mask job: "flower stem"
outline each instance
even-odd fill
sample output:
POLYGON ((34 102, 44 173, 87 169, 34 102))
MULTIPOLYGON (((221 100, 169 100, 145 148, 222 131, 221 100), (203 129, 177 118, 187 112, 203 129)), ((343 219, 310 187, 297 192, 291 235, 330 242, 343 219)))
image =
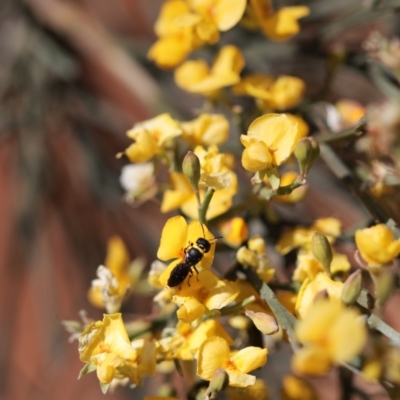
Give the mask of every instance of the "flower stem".
POLYGON ((208 208, 215 191, 213 188, 208 188, 205 194, 203 201, 198 208, 199 219, 200 223, 205 224, 206 224, 206 216, 208 208))

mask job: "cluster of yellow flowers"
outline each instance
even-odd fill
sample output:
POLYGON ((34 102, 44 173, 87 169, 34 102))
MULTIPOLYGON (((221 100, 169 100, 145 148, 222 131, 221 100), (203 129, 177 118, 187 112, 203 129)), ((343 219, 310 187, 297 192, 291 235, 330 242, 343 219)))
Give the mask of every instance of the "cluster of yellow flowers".
MULTIPOLYGON (((392 383, 400 384, 400 374, 384 368, 377 358, 379 343, 370 352, 364 351, 368 338, 368 324, 383 332, 363 298, 361 269, 370 275, 374 286, 377 304, 383 305, 392 288, 391 262, 400 254, 400 241, 386 225, 381 224, 355 232, 357 271, 351 273, 352 265, 347 254, 336 249, 336 241, 343 234, 340 221, 331 217, 318 219, 309 226, 298 226, 281 234, 274 248, 258 234, 253 234, 249 221, 261 215, 273 221, 275 217, 269 201, 297 202, 304 198, 308 172, 319 155, 319 141, 308 136, 308 126, 300 116, 282 111, 292 110, 302 101, 305 85, 301 79, 291 76, 274 77, 259 72, 241 77, 246 60, 238 47, 229 44, 220 48, 211 66, 203 60, 183 61, 197 47, 218 42, 221 34, 239 24, 251 29, 260 28, 267 37, 274 40, 285 40, 299 31, 298 19, 309 14, 306 6, 288 7, 275 11, 268 0, 166 0, 156 23, 157 40, 148 54, 160 67, 175 68, 175 83, 185 91, 205 97, 207 101, 230 106, 230 115, 202 112, 191 121, 181 121, 166 113, 136 124, 126 134, 134 142, 122 153, 133 163, 124 168, 121 178, 129 202, 145 201, 160 192, 161 212, 166 213, 179 209, 185 216, 177 215, 168 219, 162 232, 156 260, 152 264, 146 282, 147 290, 154 294, 154 306, 160 317, 150 322, 124 324, 120 310, 123 303, 141 279, 144 263, 141 259, 131 262, 124 244, 118 236, 110 239, 107 258, 89 292, 89 299, 93 304, 106 310, 103 320, 89 323, 79 331, 79 352, 81 360, 86 363, 81 375, 95 370, 104 391, 122 384, 141 385, 143 378, 182 361, 194 363, 198 378, 210 382, 204 394, 212 398, 229 385, 228 398, 265 399, 269 396, 264 382, 249 373, 267 363, 268 347, 252 346, 245 333, 252 323, 264 335, 271 335, 276 340, 288 340, 293 348, 292 368, 294 373, 313 376, 326 374, 333 366, 345 366, 357 370, 370 380, 390 376, 392 383), (296 265, 289 283, 280 284, 269 251, 282 258, 292 251, 297 251, 296 265), (235 253, 235 262, 223 277, 212 270, 218 238, 235 253), (247 96, 254 100, 254 116, 249 123, 228 97, 247 96), (169 183, 160 184, 160 164, 166 166, 169 183), (235 118, 240 120, 236 129, 237 137, 230 136, 235 118), (217 237, 209 230, 208 225, 218 230, 222 237, 217 237), (235 158, 241 158, 241 166, 234 165, 235 158)), ((288 375, 282 384, 283 398, 313 399, 316 395, 304 380, 288 375)), ((387 359, 391 353, 386 347, 387 359)))
POLYGON ((283 7, 278 11, 274 11, 270 0, 220 0, 168 0, 164 4, 155 25, 155 29, 158 39, 149 51, 149 58, 155 61, 158 66, 165 68, 173 68, 180 64, 193 50, 207 44, 216 44, 220 39, 220 33, 229 30, 239 23, 251 29, 261 28, 266 36, 274 40, 285 40, 298 33, 300 29, 298 19, 308 15, 309 9, 304 6, 283 7))

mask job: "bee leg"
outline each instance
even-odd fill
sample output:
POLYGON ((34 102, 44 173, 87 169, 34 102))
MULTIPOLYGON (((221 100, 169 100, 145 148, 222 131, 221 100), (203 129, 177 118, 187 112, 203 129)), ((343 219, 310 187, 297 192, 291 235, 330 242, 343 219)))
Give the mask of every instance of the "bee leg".
POLYGON ((193 266, 194 270, 195 269, 197 276, 197 281, 199 281, 198 274, 199 276, 199 273, 196 267, 197 266, 193 266))
POLYGON ((188 285, 190 288, 190 279, 193 275, 192 269, 190 267, 188 277, 188 285))

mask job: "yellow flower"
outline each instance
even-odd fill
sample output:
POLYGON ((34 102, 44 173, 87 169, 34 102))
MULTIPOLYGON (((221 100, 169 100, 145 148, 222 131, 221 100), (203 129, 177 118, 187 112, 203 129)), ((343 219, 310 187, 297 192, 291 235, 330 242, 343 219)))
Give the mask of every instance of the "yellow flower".
POLYGON ((229 387, 225 390, 230 400, 268 400, 270 396, 269 394, 269 390, 264 380, 260 379, 256 379, 255 383, 253 385, 242 388, 229 387))
POLYGON ((238 247, 247 239, 248 235, 248 227, 245 220, 239 216, 234 218, 230 219, 223 222, 218 225, 218 228, 222 236, 224 241, 230 246, 234 247, 238 247))
POLYGON ((308 382, 304 380, 294 376, 289 375, 284 378, 282 383, 281 396, 281 400, 318 400, 318 397, 314 388, 308 382))
POLYGON ((394 234, 385 224, 379 224, 372 227, 356 231, 355 236, 355 240, 358 250, 365 261, 371 266, 377 266, 387 264, 389 263, 400 254, 400 239, 394 240, 394 234))
POLYGON ((283 255, 285 255, 295 248, 309 245, 311 242, 311 238, 315 231, 319 232, 325 235, 331 243, 341 234, 341 222, 335 218, 321 218, 316 220, 312 226, 308 228, 302 226, 298 226, 292 230, 285 233, 281 236, 276 246, 276 250, 283 255))
POLYGON ((187 0, 192 10, 206 17, 215 23, 219 31, 226 31, 232 28, 238 23, 245 11, 247 0, 187 0))
POLYGON ((309 132, 309 127, 305 120, 301 117, 297 115, 286 113, 286 114, 293 122, 298 124, 299 135, 299 139, 301 139, 308 136, 309 132))
POLYGON ((246 0, 191 0, 187 1, 177 0, 168 0, 163 6, 155 25, 155 29, 156 33, 159 38, 155 44, 151 47, 148 53, 148 58, 154 60, 158 66, 165 68, 172 68, 180 64, 187 56, 193 50, 207 43, 212 44, 216 43, 220 37, 219 31, 225 31, 231 29, 239 21, 243 14, 246 6, 246 0))
POLYGON ((247 135, 241 135, 240 139, 245 148, 242 157, 242 163, 244 168, 251 172, 256 172, 280 165, 286 161, 292 153, 298 140, 298 129, 297 124, 292 123, 290 119, 284 114, 267 114, 253 121, 249 127, 247 135))
POLYGON ((177 304, 180 308, 176 314, 181 321, 189 323, 201 317, 204 313, 206 309, 211 310, 217 310, 223 308, 234 300, 239 295, 239 289, 236 283, 227 280, 221 279, 212 271, 206 270, 199 273, 197 279, 193 279, 190 286, 185 284, 175 290, 176 294, 173 298, 173 302, 177 304))
POLYGON ((204 341, 199 350, 197 369, 197 373, 202 379, 207 380, 211 379, 215 371, 219 368, 225 369, 229 376, 229 386, 246 387, 255 383, 256 378, 247 373, 262 366, 267 362, 267 349, 263 349, 256 347, 248 347, 236 352, 230 352, 229 345, 224 339, 218 336, 213 336, 204 341))
POLYGON ((315 301, 317 294, 326 293, 331 301, 341 302, 341 296, 343 285, 343 283, 338 281, 334 281, 324 272, 319 272, 313 280, 306 278, 303 283, 298 294, 295 309, 300 318, 305 318, 315 301))
POLYGON ((341 122, 343 128, 352 126, 358 123, 361 118, 365 115, 366 111, 365 107, 364 107, 359 103, 353 100, 347 99, 343 99, 336 102, 335 106, 341 118, 341 122))
POLYGON ((184 0, 168 0, 163 5, 159 17, 156 22, 155 27, 156 34, 159 38, 148 51, 148 58, 156 63, 159 67, 166 68, 172 68, 181 63, 193 49, 195 45, 195 36, 193 26, 185 24, 179 23, 179 19, 191 14, 190 9, 184 0))
POLYGON ((107 247, 107 254, 105 262, 105 266, 100 266, 97 273, 98 279, 92 281, 92 285, 88 293, 89 301, 95 306, 101 308, 106 308, 108 313, 112 313, 118 311, 125 296, 131 285, 131 279, 129 275, 129 268, 130 257, 124 243, 119 236, 114 236, 109 239, 107 247))
POLYGON ((166 213, 171 211, 182 206, 186 202, 196 195, 194 195, 193 189, 189 181, 186 176, 182 173, 174 172, 170 172, 169 178, 171 189, 165 190, 160 208, 161 212, 166 213))
POLYGON ((214 319, 210 319, 203 322, 196 328, 190 324, 181 322, 179 321, 173 336, 167 336, 158 342, 157 352, 160 354, 162 359, 172 359, 176 358, 184 360, 192 360, 196 358, 199 349, 202 343, 208 338, 214 336, 218 336, 224 338, 230 345, 234 344, 232 339, 220 323, 214 319))
POLYGON ((255 236, 250 238, 246 246, 242 246, 238 251, 236 255, 236 258, 241 264, 254 268, 260 278, 265 282, 269 282, 273 278, 275 271, 272 267, 269 260, 268 256, 266 252, 266 246, 264 240, 259 236, 255 236))
POLYGON ((134 143, 129 146, 125 151, 125 153, 131 162, 145 162, 151 159, 155 155, 163 151, 164 147, 174 138, 182 134, 182 130, 177 122, 168 114, 164 113, 154 118, 136 124, 132 129, 127 132, 128 137, 134 140, 134 143))
POLYGON ((366 343, 367 337, 367 332, 364 321, 356 310, 346 308, 341 302, 334 302, 324 299, 318 301, 314 304, 304 319, 298 323, 295 329, 296 338, 305 346, 295 354, 292 360, 292 365, 294 372, 303 374, 321 375, 327 373, 331 365, 343 362, 349 362, 360 353, 366 343))
POLYGON ((240 74, 245 62, 243 56, 238 48, 232 45, 228 45, 223 47, 219 52, 211 68, 202 60, 194 60, 185 62, 175 70, 175 81, 178 86, 189 92, 206 96, 213 95, 218 90, 224 87, 233 85, 240 81, 240 74))
POLYGON ((284 7, 276 12, 273 12, 270 0, 251 0, 250 2, 254 10, 256 19, 264 34, 269 38, 273 40, 286 40, 295 35, 300 31, 298 20, 308 15, 310 10, 305 6, 296 6, 284 7))
POLYGON ((210 319, 203 322, 195 329, 188 324, 179 322, 177 326, 177 332, 185 337, 185 344, 177 351, 177 358, 184 360, 192 360, 196 358, 200 347, 206 339, 213 336, 217 336, 221 337, 231 345, 233 344, 233 340, 223 326, 215 319, 210 319))
POLYGON ((257 100, 257 104, 260 109, 271 111, 272 110, 283 110, 295 107, 302 100, 305 89, 305 84, 301 79, 291 76, 281 76, 274 80, 269 74, 255 74, 244 77, 239 84, 233 88, 233 93, 251 96, 257 100))
POLYGON ((100 382, 104 384, 109 384, 114 379, 130 378, 128 379, 136 385, 140 385, 143 378, 146 375, 152 376, 155 372, 156 361, 155 352, 155 346, 153 342, 141 339, 131 344, 120 314, 114 314, 112 315, 104 315, 103 321, 98 321, 88 325, 81 335, 79 341, 79 352, 81 361, 94 364, 97 368, 97 375, 100 382))
MULTIPOLYGON (((307 278, 313 280, 320 272, 324 272, 325 270, 322 264, 312 255, 308 249, 301 249, 297 256, 296 268, 294 272, 292 277, 293 281, 302 282, 307 278)), ((344 277, 347 275, 351 268, 351 265, 346 255, 338 253, 333 250, 333 256, 332 261, 330 267, 330 271, 333 275, 340 274, 344 277)))
POLYGON ((229 123, 225 116, 221 114, 203 114, 191 121, 181 123, 183 131, 182 137, 192 145, 200 145, 204 146, 217 145, 224 143, 228 139, 229 129, 229 123))
MULTIPOLYGON (((236 193, 238 188, 236 175, 231 168, 231 157, 226 154, 220 154, 216 146, 210 146, 207 151, 200 146, 197 146, 194 152, 199 158, 201 165, 201 178, 199 184, 200 197, 203 198, 205 191, 210 187, 216 189, 206 215, 207 220, 211 219, 223 213, 229 209, 232 203, 232 198, 236 193)), ((161 209, 162 212, 167 212, 180 207, 183 213, 193 219, 197 218, 198 214, 198 206, 196 198, 192 188, 188 180, 184 174, 172 172, 170 177, 172 188, 164 193, 161 209)))
POLYGON ((235 179, 233 171, 232 172, 233 162, 232 157, 228 154, 219 152, 218 146, 212 145, 206 150, 201 146, 197 146, 194 151, 194 152, 199 158, 201 166, 201 178, 199 184, 200 187, 206 188, 210 187, 216 190, 225 189, 229 189, 233 187, 233 182, 235 179))
MULTIPOLYGON (((176 216, 169 219, 164 226, 161 237, 160 245, 158 250, 157 257, 163 261, 167 261, 175 259, 160 276, 160 283, 165 287, 173 269, 185 259, 185 251, 191 244, 195 244, 198 238, 204 238, 211 242, 211 246, 209 252, 205 253, 198 265, 201 269, 209 269, 213 261, 215 250, 215 239, 213 242, 214 237, 205 225, 200 223, 199 221, 192 221, 188 226, 183 216, 176 216)), ((196 278, 192 280, 197 280, 196 278)))

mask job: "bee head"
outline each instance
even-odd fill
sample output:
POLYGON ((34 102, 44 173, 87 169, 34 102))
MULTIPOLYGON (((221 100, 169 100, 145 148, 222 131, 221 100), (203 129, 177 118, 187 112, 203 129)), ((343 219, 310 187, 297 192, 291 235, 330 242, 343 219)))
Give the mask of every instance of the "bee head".
POLYGON ((196 242, 196 245, 205 253, 209 252, 210 248, 211 248, 211 244, 207 239, 203 238, 198 238, 196 242))

